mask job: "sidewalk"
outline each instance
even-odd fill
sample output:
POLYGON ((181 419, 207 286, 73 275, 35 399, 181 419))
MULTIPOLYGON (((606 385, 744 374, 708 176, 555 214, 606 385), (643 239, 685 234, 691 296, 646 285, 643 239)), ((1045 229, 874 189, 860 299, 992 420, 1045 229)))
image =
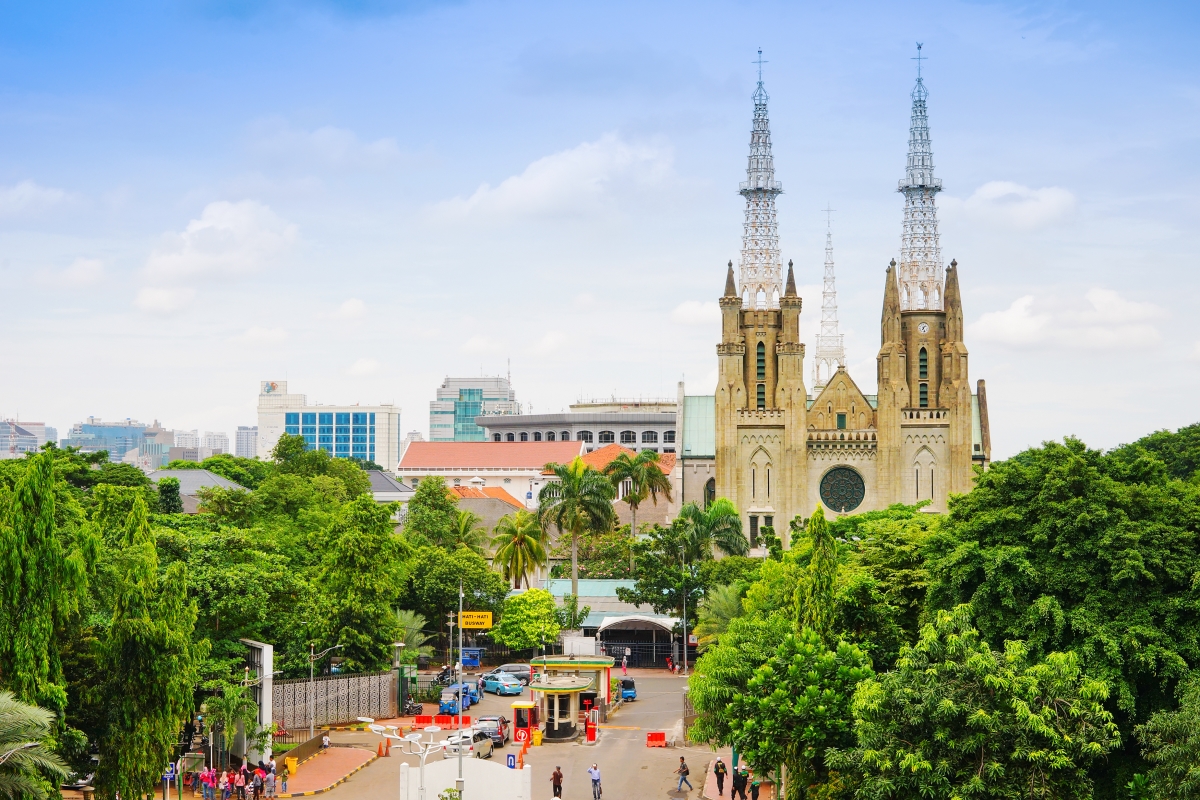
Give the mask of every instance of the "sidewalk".
MULTIPOLYGON (((728 752, 718 752, 711 757, 705 767, 706 773, 706 778, 701 797, 710 800, 729 800, 732 796, 732 754, 728 752), (717 754, 721 757, 730 773, 726 775, 724 783, 724 794, 718 796, 716 778, 712 771, 712 766, 717 754)), ((760 788, 759 800, 774 800, 774 784, 764 781, 760 788)), ((749 798, 749 788, 747 788, 747 798, 749 798)))
POLYGON ((335 746, 319 752, 299 765, 297 775, 291 777, 288 783, 288 793, 278 793, 278 798, 289 798, 317 794, 328 790, 340 784, 377 758, 375 753, 359 747, 335 746))

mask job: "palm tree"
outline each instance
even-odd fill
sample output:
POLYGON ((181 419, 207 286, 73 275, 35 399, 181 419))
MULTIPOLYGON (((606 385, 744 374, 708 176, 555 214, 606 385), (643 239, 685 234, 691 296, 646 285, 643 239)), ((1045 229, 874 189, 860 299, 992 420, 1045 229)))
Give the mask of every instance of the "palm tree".
POLYGON ((258 717, 258 706, 249 694, 246 685, 226 683, 222 687, 221 694, 212 698, 207 701, 208 715, 210 726, 210 739, 216 729, 221 728, 224 734, 224 749, 227 753, 236 739, 238 723, 242 723, 244 730, 249 734, 256 725, 258 717))
POLYGON ((519 589, 522 579, 529 588, 529 574, 546 563, 547 557, 545 546, 546 535, 535 515, 523 509, 519 509, 513 514, 503 516, 497 523, 492 544, 494 548, 494 563, 501 566, 506 580, 512 580, 514 589, 519 589))
POLYGON ((485 558, 488 556, 488 535, 486 529, 481 526, 482 518, 478 515, 468 510, 458 509, 453 535, 455 540, 455 546, 464 546, 485 558))
POLYGON ((404 644, 401 653, 401 660, 405 663, 415 663, 420 655, 433 656, 434 648, 426 643, 434 636, 424 633, 425 618, 420 614, 410 610, 397 610, 396 615, 399 631, 398 641, 404 644))
MULTIPOLYGON (((635 541, 638 534, 637 523, 637 513, 640 503, 649 497, 656 506, 658 493, 662 493, 667 501, 671 502, 671 487, 670 480, 659 465, 659 453, 649 449, 645 449, 633 456, 626 453, 621 453, 605 467, 604 471, 615 488, 628 481, 630 485, 630 490, 623 499, 629 504, 631 512, 631 533, 635 541)), ((630 564, 631 574, 634 568, 632 545, 630 555, 630 564)))
POLYGON ((698 636, 698 647, 700 652, 717 643, 718 637, 723 634, 732 620, 742 615, 743 611, 741 592, 742 587, 736 584, 713 587, 708 591, 699 606, 699 618, 693 632, 698 636))
POLYGON ((578 455, 571 463, 566 465, 549 463, 545 466, 545 471, 552 474, 552 478, 539 492, 538 520, 543 529, 553 524, 561 535, 565 530, 571 534, 571 558, 572 594, 578 595, 578 536, 586 530, 597 531, 612 527, 615 517, 612 504, 615 493, 613 486, 604 474, 587 465, 578 455))
POLYGON ((678 519, 685 528, 685 556, 688 561, 705 560, 713 556, 713 550, 717 549, 728 555, 745 555, 749 550, 749 543, 743 532, 741 517, 733 503, 725 498, 718 498, 704 511, 695 503, 687 503, 681 508, 678 519))
POLYGON ((48 786, 58 786, 68 775, 67 765, 47 744, 55 715, 46 709, 19 701, 10 691, 0 691, 0 796, 9 800, 23 800, 27 798, 46 800, 48 786))

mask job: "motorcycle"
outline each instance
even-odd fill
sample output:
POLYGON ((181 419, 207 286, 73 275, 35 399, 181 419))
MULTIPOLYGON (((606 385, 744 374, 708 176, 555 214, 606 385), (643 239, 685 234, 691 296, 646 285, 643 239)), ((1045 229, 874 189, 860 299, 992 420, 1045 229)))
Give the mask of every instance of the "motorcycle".
POLYGON ((423 705, 416 702, 410 695, 406 700, 403 711, 403 716, 415 716, 423 713, 423 705))
POLYGON ((457 683, 455 671, 449 666, 443 666, 442 670, 433 678, 432 683, 434 686, 441 685, 448 686, 457 683))

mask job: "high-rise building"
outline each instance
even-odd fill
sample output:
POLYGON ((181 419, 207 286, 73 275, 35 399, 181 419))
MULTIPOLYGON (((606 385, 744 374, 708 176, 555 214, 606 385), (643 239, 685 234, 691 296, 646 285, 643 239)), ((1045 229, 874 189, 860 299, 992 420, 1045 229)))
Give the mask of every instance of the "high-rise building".
POLYGON ((267 459, 282 434, 304 436, 308 449, 323 449, 335 457, 375 462, 387 470, 394 470, 399 462, 401 449, 400 408, 389 403, 375 406, 309 404, 306 395, 287 393, 287 381, 261 381, 258 399, 258 434, 256 452, 259 458, 267 459))
POLYGON ((486 441, 486 431, 476 422, 476 418, 482 416, 517 414, 521 412, 520 404, 516 402, 510 379, 501 375, 472 378, 446 378, 437 391, 436 400, 430 402, 430 441, 486 441))
POLYGON ((0 420, 0 460, 5 459, 22 458, 25 453, 36 452, 40 446, 35 426, 46 427, 41 423, 22 423, 12 420, 0 420))
POLYGON ((254 458, 257 454, 257 446, 258 426, 238 426, 235 436, 235 456, 243 458, 254 458))
POLYGON ((143 443, 147 426, 133 419, 127 419, 117 422, 105 422, 98 418, 88 417, 85 422, 76 423, 72 426, 68 438, 62 441, 63 446, 77 447, 84 453, 107 451, 110 461, 120 463, 128 451, 136 449, 143 443))
POLYGON ((199 448, 201 445, 201 438, 198 430, 184 431, 186 430, 176 430, 174 433, 174 446, 186 448, 199 448))
POLYGON ((201 447, 210 451, 214 454, 224 454, 229 453, 229 437, 223 432, 214 432, 206 431, 201 438, 201 447))

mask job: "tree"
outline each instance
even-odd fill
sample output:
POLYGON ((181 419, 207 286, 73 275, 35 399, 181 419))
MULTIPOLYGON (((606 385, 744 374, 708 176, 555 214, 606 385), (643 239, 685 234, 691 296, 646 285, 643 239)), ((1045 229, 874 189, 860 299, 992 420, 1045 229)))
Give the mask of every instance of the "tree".
MULTIPOLYGON (((632 546, 635 541, 628 524, 608 529, 582 532, 577 541, 577 559, 579 576, 583 578, 621 579, 630 578, 634 575, 629 567, 632 557, 632 546)), ((556 563, 551 570, 551 576, 556 578, 569 577, 571 570, 570 560, 572 541, 569 537, 561 537, 553 544, 549 556, 554 559, 566 559, 566 564, 556 563)))
POLYGON ((822 507, 818 506, 809 520, 807 528, 811 551, 807 577, 798 622, 800 629, 807 628, 816 633, 826 645, 832 645, 834 638, 833 622, 834 600, 834 584, 838 571, 837 546, 826 525, 822 507))
POLYGON ((869 658, 858 648, 843 641, 832 649, 817 631, 805 627, 797 634, 789 634, 748 682, 745 691, 734 694, 729 712, 731 742, 759 774, 783 765, 788 769, 787 794, 788 799, 804 797, 803 788, 810 784, 826 782, 828 775, 825 757, 826 748, 850 746, 853 742, 851 703, 857 684, 873 675, 869 658))
POLYGON ((697 562, 684 563, 683 559, 686 525, 684 520, 678 518, 669 529, 655 525, 647 537, 634 544, 638 569, 634 588, 617 587, 616 594, 622 602, 651 606, 656 613, 673 615, 682 618, 685 602, 688 616, 688 627, 693 629, 700 599, 705 588, 700 580, 697 562))
POLYGON ((192 639, 197 610, 194 602, 188 600, 186 570, 182 562, 173 563, 161 578, 145 505, 139 497, 130 514, 120 552, 116 554, 117 582, 111 621, 102 648, 100 664, 106 679, 102 692, 106 726, 100 740, 101 757, 96 779, 98 795, 106 800, 114 797, 133 798, 152 792, 159 781, 163 766, 170 761, 179 731, 192 712, 194 688, 198 678, 197 664, 204 654, 192 639))
POLYGON ((222 734, 225 752, 229 750, 234 744, 240 725, 248 739, 257 724, 259 711, 258 706, 250 696, 247 687, 239 683, 222 682, 216 695, 208 700, 206 705, 210 736, 219 730, 222 734))
POLYGON ((547 559, 545 545, 546 533, 539 524, 535 515, 523 509, 519 509, 512 514, 505 515, 497 523, 492 544, 494 551, 493 563, 501 567, 506 580, 512 580, 514 589, 520 588, 520 583, 524 581, 527 589, 530 575, 545 564, 547 559))
POLYGON ((197 493, 200 513, 212 514, 225 524, 236 526, 248 526, 261 507, 260 497, 245 490, 219 487, 201 487, 197 493))
POLYGON ((556 619, 560 628, 564 630, 578 630, 582 628, 585 621, 591 610, 590 606, 579 607, 579 597, 571 594, 564 596, 562 606, 556 610, 556 619))
POLYGON ((67 698, 57 644, 69 617, 77 611, 86 589, 85 561, 81 551, 65 552, 55 521, 55 493, 52 455, 44 453, 27 458, 27 465, 6 504, 0 504, 0 678, 0 683, 21 699, 63 713, 67 698))
POLYGON ((490 567, 484 558, 464 547, 451 552, 438 547, 427 545, 418 548, 408 562, 409 571, 408 596, 426 620, 437 620, 439 628, 445 625, 448 613, 457 611, 459 602, 459 582, 461 578, 466 598, 464 607, 474 610, 489 610, 498 613, 509 588, 504 578, 490 567))
POLYGON ((726 631, 732 621, 743 613, 741 597, 742 587, 735 584, 715 586, 708 591, 700 602, 698 613, 698 620, 693 632, 697 635, 699 652, 703 652, 717 643, 719 636, 726 631))
POLYGON ((458 521, 457 497, 448 490, 443 478, 435 476, 425 478, 418 483, 415 493, 407 505, 407 514, 404 530, 406 535, 416 543, 427 543, 439 546, 452 542, 451 549, 457 545, 455 531, 458 521))
POLYGON ((552 642, 559 636, 560 628, 557 620, 555 601, 550 593, 542 589, 530 589, 505 599, 499 622, 491 631, 491 640, 515 650, 524 650, 540 646, 547 642, 552 642))
POLYGON ((408 610, 397 610, 396 614, 398 633, 398 641, 404 644, 400 654, 401 662, 406 663, 415 663, 419 656, 433 656, 434 648, 426 643, 433 637, 425 632, 426 619, 418 613, 408 610))
POLYGON ((716 549, 727 555, 745 556, 749 550, 749 543, 742 530, 741 517, 733 503, 725 498, 718 498, 705 509, 694 503, 687 503, 680 510, 678 519, 684 524, 684 540, 687 561, 698 561, 712 558, 716 549))
POLYGON ((615 519, 612 503, 615 493, 611 484, 603 474, 584 463, 578 456, 568 465, 547 463, 544 470, 553 476, 539 492, 538 519, 543 528, 554 525, 561 536, 565 530, 571 536, 572 594, 578 594, 578 538, 586 530, 599 530, 611 528, 615 519))
POLYGON ((452 541, 443 543, 442 546, 465 547, 486 558, 488 554, 488 535, 486 529, 480 524, 482 521, 481 517, 473 512, 463 509, 458 509, 456 517, 452 541))
POLYGON ((54 714, 38 706, 21 702, 10 691, 0 691, 0 798, 7 800, 43 800, 58 795, 58 786, 67 778, 68 768, 53 751, 51 745, 54 714))
POLYGON ((1148 762, 1153 765, 1146 776, 1153 797, 1157 800, 1194 800, 1200 796, 1200 677, 1194 676, 1180 686, 1180 705, 1176 711, 1159 711, 1136 729, 1136 734, 1142 745, 1142 752, 1148 762))
MULTIPOLYGON (((622 452, 603 469, 613 485, 615 493, 619 493, 620 486, 628 481, 629 490, 623 499, 631 508, 631 530, 634 536, 638 535, 637 514, 640 503, 649 498, 656 506, 658 493, 662 493, 667 501, 671 501, 671 481, 659 464, 660 458, 656 450, 644 449, 639 453, 632 455, 622 452)), ((630 571, 634 569, 631 550, 630 571)))
POLYGON ((1132 444, 1117 449, 1114 453, 1119 454, 1123 450, 1143 450, 1152 454, 1163 462, 1170 477, 1186 480, 1193 478, 1200 470, 1200 422, 1180 429, 1173 433, 1166 430, 1157 431, 1142 438, 1132 444))
POLYGON ((1035 661, 1022 641, 1008 641, 1004 653, 993 651, 972 626, 967 605, 937 613, 935 621, 924 627, 917 643, 904 648, 894 670, 860 684, 854 698, 856 746, 831 755, 831 767, 858 772, 859 797, 876 799, 909 797, 1042 800, 1091 797, 1092 786, 1086 769, 1119 743, 1119 732, 1104 704, 1109 695, 1105 682, 1086 676, 1075 653, 1054 653, 1035 661))
POLYGON ((161 478, 158 482, 159 504, 159 513, 174 514, 183 513, 184 509, 180 495, 180 484, 177 478, 161 478))

